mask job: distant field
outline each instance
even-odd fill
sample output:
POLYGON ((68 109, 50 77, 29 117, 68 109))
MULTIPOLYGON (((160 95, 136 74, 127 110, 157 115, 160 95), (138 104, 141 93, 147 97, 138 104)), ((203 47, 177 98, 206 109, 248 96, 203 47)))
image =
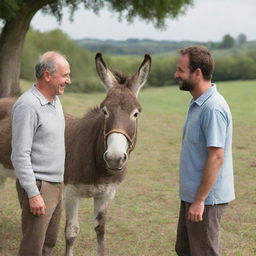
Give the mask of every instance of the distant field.
MULTIPOLYGON (((170 87, 166 88, 150 88, 141 92, 139 98, 143 109, 139 119, 139 133, 137 145, 128 164, 129 170, 126 178, 120 186, 116 197, 110 207, 108 213, 108 221, 106 227, 106 256, 175 256, 174 247, 179 206, 178 189, 178 167, 182 128, 190 98, 188 93, 179 91, 178 87, 170 87)), ((256 255, 256 184, 256 157, 255 153, 256 137, 256 81, 239 81, 233 82, 218 83, 218 90, 224 95, 230 106, 233 115, 234 127, 233 152, 235 174, 236 200, 231 203, 224 215, 222 222, 223 256, 251 256, 256 255)), ((12 256, 16 254, 20 238, 20 210, 16 197, 15 184, 13 180, 8 180, 4 188, 0 189, 0 256, 12 256)), ((90 256, 96 255, 96 245, 95 234, 91 223, 92 217, 92 200, 82 200, 80 212, 80 220, 81 232, 75 243, 74 255, 79 256, 85 255, 90 256)), ((103 100, 104 94, 66 94, 61 97, 65 112, 79 116, 83 115, 89 107, 99 103, 103 100)), ((63 255, 64 249, 64 215, 60 232, 59 239, 54 255, 63 255)))

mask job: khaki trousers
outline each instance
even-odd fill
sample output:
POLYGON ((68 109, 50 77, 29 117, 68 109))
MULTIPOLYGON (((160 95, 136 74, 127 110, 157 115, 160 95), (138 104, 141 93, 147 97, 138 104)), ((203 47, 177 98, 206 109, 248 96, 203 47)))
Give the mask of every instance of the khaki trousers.
POLYGON ((221 254, 220 226, 221 217, 225 208, 228 204, 206 205, 203 215, 203 221, 199 222, 192 222, 188 220, 188 211, 191 204, 183 201, 181 201, 179 219, 177 230, 177 238, 175 248, 176 252, 178 256, 220 256, 221 254))
POLYGON ((30 208, 27 195, 25 191, 20 185, 19 181, 17 179, 16 187, 20 204, 22 211, 22 232, 23 236, 20 245, 18 256, 48 256, 51 252, 56 243, 59 227, 61 216, 62 201, 63 183, 52 183, 44 181, 37 181, 37 185, 44 200, 46 207, 46 211, 45 215, 35 216, 30 212, 30 208))

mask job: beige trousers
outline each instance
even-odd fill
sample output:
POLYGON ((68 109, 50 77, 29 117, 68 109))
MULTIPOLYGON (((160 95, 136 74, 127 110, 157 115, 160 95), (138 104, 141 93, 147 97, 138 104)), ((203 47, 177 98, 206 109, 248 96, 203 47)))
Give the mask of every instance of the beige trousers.
POLYGON ((25 191, 20 185, 19 181, 17 179, 16 187, 20 204, 22 211, 22 232, 23 236, 20 245, 18 256, 48 256, 51 252, 56 243, 59 227, 61 216, 62 201, 63 183, 52 183, 44 181, 37 181, 37 185, 44 200, 46 207, 46 211, 45 215, 35 216, 30 212, 30 208, 27 195, 25 191))

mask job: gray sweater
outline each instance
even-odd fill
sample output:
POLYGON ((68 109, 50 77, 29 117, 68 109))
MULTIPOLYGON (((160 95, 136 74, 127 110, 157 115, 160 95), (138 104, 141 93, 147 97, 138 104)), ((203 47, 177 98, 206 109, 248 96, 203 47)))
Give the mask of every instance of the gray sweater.
POLYGON ((18 100, 13 107, 12 120, 12 151, 11 158, 15 171, 15 173, 21 185, 27 193, 29 198, 40 194, 40 193, 36 185, 36 179, 52 182, 62 182, 64 173, 65 148, 64 139, 65 122, 62 107, 58 97, 55 100, 53 104, 52 104, 33 86, 30 90, 24 93, 18 100))

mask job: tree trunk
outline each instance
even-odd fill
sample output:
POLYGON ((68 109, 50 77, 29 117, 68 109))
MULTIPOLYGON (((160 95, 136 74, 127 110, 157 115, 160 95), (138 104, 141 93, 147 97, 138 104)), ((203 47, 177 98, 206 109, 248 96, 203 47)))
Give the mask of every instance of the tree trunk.
POLYGON ((10 96, 15 96, 20 94, 19 80, 20 78, 20 67, 22 52, 26 34, 29 28, 31 20, 37 11, 41 9, 44 5, 57 1, 55 0, 38 0, 34 1, 28 1, 26 5, 24 4, 22 8, 17 14, 16 17, 6 22, 2 30, 0 37, 0 98, 10 96))
POLYGON ((2 31, 0 39, 0 97, 13 96, 18 95, 20 92, 19 86, 20 68, 20 62, 25 36, 30 24, 31 18, 23 19, 23 21, 20 21, 19 16, 14 19, 6 23, 2 31))

